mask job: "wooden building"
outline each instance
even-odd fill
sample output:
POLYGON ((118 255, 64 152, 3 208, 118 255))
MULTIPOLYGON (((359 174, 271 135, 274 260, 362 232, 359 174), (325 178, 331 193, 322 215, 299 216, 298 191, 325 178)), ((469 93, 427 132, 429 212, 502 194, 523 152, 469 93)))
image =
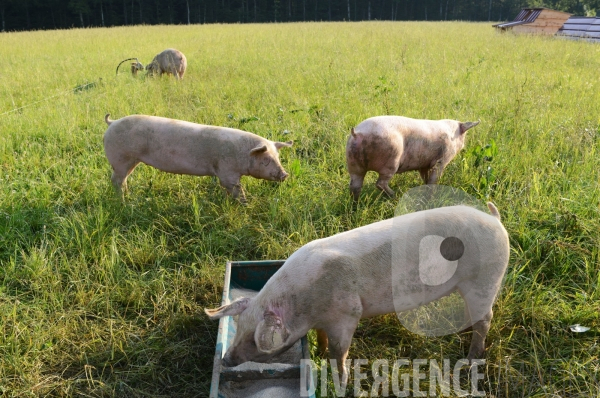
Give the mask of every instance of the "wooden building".
POLYGON ((492 25, 497 29, 503 32, 509 30, 516 33, 541 34, 554 35, 572 15, 572 14, 545 8, 523 8, 514 21, 492 25))
POLYGON ((558 36, 563 36, 567 38, 580 39, 591 41, 600 41, 600 18, 593 17, 571 16, 556 34, 558 36))

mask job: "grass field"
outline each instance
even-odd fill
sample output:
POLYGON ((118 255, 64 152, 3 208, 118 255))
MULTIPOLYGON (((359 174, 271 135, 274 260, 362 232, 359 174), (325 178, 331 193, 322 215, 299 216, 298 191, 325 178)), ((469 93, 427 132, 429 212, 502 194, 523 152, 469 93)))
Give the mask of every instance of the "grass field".
MULTIPOLYGON (((349 193, 344 150, 350 128, 369 116, 391 114, 434 119, 482 120, 479 126, 468 132, 466 149, 454 159, 439 182, 498 205, 511 241, 511 263, 487 340, 485 387, 489 397, 600 397, 600 185, 600 45, 538 37, 498 35, 489 24, 375 22, 244 25, 161 26, 0 34, 0 342, 0 397, 208 397, 217 328, 201 311, 220 304, 225 260, 285 259, 306 242, 393 216, 396 203, 374 188, 375 174, 367 177, 360 202, 354 210, 349 193), (123 204, 114 196, 102 143, 105 112, 115 119, 132 114, 149 114, 248 130, 273 140, 295 140, 293 148, 281 150, 282 164, 291 175, 282 185, 244 177, 247 207, 227 197, 214 178, 170 175, 141 164, 129 179, 130 192, 123 204), (166 47, 179 48, 188 58, 185 80, 132 78, 125 67, 115 78, 115 66, 123 59, 136 56, 145 64, 166 47), (586 333, 572 334, 567 326, 577 323, 592 328, 586 333)), ((467 357, 470 334, 426 338, 406 331, 393 314, 360 322, 348 357, 374 359, 467 357)), ((421 183, 416 172, 394 177, 391 187, 400 194, 421 183)))

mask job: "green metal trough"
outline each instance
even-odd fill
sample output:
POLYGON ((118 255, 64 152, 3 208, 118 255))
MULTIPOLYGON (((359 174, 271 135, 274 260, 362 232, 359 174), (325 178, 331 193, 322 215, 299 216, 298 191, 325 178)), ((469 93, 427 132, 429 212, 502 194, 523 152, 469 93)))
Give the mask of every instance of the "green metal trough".
MULTIPOLYGON (((312 375, 307 368, 301 370, 300 363, 300 359, 310 359, 309 351, 306 336, 285 352, 279 355, 269 363, 261 364, 250 362, 229 368, 222 365, 222 359, 233 340, 236 332, 237 318, 228 316, 220 319, 219 324, 210 393, 209 398, 270 398, 274 397, 281 398, 300 397, 301 385, 301 371, 307 372, 305 379, 307 383, 312 383, 312 375)), ((268 260, 264 261, 249 261, 227 262, 226 267, 222 301, 221 305, 225 305, 242 296, 246 297, 255 295, 286 261, 283 260, 268 260)), ((308 392, 308 384, 303 390, 308 392)), ((309 398, 314 398, 315 394, 310 394, 309 398)))

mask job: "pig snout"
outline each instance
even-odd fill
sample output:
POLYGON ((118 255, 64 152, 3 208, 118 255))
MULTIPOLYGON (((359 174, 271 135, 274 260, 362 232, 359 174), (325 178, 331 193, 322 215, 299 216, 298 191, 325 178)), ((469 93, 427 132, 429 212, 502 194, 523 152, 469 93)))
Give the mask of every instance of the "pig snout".
POLYGON ((290 175, 281 167, 277 167, 279 168, 268 170, 266 170, 266 174, 265 174, 261 177, 269 180, 278 182, 282 182, 287 179, 290 175))

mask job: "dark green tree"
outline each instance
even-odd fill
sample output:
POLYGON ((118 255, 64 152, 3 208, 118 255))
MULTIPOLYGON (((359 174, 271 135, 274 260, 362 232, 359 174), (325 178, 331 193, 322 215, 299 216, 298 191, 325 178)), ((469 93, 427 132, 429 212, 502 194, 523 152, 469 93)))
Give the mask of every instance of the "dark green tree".
POLYGON ((68 6, 70 10, 79 16, 80 24, 81 22, 81 27, 85 27, 83 15, 87 16, 90 12, 90 7, 89 0, 69 0, 68 6))

